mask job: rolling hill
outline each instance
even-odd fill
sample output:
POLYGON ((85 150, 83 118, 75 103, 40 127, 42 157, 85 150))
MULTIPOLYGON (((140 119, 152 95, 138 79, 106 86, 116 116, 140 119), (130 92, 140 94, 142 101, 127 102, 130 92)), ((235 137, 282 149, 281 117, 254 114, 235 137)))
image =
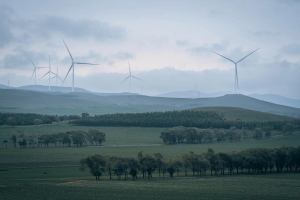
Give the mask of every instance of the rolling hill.
POLYGON ((50 92, 41 92, 26 90, 4 89, 0 89, 0 112, 26 112, 56 114, 80 114, 83 112, 88 112, 91 114, 100 114, 132 112, 145 112, 156 111, 179 110, 203 107, 234 107, 263 112, 291 117, 300 118, 300 109, 291 107, 284 106, 263 101, 243 95, 235 95, 235 94, 212 98, 185 99, 181 98, 173 98, 153 97, 138 95, 118 95, 102 96, 91 93, 86 93, 78 92, 72 93, 50 92))
POLYGON ((272 94, 252 94, 248 96, 261 100, 266 101, 277 104, 282 105, 298 108, 300 108, 300 100, 298 99, 293 99, 285 97, 280 95, 272 94))
POLYGON ((253 121, 292 121, 296 119, 294 118, 278 115, 262 112, 245 109, 241 108, 233 107, 204 107, 200 108, 195 108, 190 110, 199 111, 213 111, 218 113, 224 115, 225 119, 228 120, 234 120, 253 121))

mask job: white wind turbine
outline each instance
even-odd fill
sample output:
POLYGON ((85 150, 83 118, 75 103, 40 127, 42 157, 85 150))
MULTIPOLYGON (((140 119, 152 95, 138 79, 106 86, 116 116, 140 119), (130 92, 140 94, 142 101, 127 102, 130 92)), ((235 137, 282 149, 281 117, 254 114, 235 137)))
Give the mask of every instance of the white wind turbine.
POLYGON ((58 68, 57 66, 57 71, 55 76, 50 79, 54 79, 55 77, 56 81, 56 87, 57 85, 57 79, 61 80, 63 84, 63 78, 62 77, 58 75, 58 68))
POLYGON ((199 91, 197 91, 197 89, 198 85, 195 85, 194 88, 195 96, 196 98, 199 97, 199 91))
POLYGON ((259 48, 257 49, 241 59, 239 61, 235 62, 232 60, 228 58, 213 51, 212 52, 226 59, 235 64, 235 93, 237 93, 237 90, 239 94, 238 78, 238 75, 237 64, 243 60, 247 57, 249 56, 259 49, 259 48))
POLYGON ((130 64, 128 60, 129 68, 129 76, 123 80, 120 84, 121 84, 127 80, 129 77, 130 81, 130 88, 129 92, 131 92, 131 78, 134 78, 141 81, 144 81, 134 76, 133 77, 131 73, 130 64))
POLYGON ((143 93, 143 87, 146 85, 142 85, 141 88, 141 96, 143 93))
POLYGON ((36 84, 36 70, 38 69, 45 68, 47 67, 36 67, 32 60, 28 57, 28 58, 34 67, 33 73, 30 80, 32 80, 33 75, 35 74, 35 86, 36 84))
POLYGON ((41 79, 48 74, 49 76, 49 92, 51 88, 50 82, 51 78, 50 77, 51 74, 56 75, 56 74, 51 71, 50 57, 49 55, 49 71, 40 78, 39 81, 41 79))
POLYGON ((65 42, 64 41, 63 39, 63 41, 64 43, 67 49, 69 54, 72 61, 71 67, 70 67, 66 76, 64 80, 63 81, 64 84, 65 80, 67 77, 71 69, 73 68, 72 84, 72 92, 74 92, 74 72, 75 64, 79 64, 94 65, 99 65, 99 64, 83 63, 79 62, 75 62, 65 42))

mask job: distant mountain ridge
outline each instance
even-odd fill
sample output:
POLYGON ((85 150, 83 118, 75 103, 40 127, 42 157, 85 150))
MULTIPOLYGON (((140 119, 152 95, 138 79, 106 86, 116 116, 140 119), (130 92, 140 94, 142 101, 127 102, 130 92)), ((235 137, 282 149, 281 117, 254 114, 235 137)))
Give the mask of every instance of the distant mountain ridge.
POLYGON ((234 94, 231 92, 226 91, 222 92, 210 93, 205 93, 195 90, 190 90, 186 91, 180 91, 164 93, 159 95, 155 95, 158 97, 178 98, 203 98, 216 97, 223 96, 227 94, 234 94))
POLYGON ((112 113, 108 109, 111 107, 115 107, 115 113, 120 113, 122 108, 133 108, 137 111, 132 110, 128 112, 138 112, 142 109, 143 112, 154 111, 179 110, 203 107, 234 107, 280 115, 292 117, 296 118, 300 118, 300 109, 271 103, 246 96, 238 94, 230 94, 219 97, 190 99, 177 98, 154 97, 139 95, 117 95, 101 96, 93 93, 79 92, 70 93, 52 92, 40 92, 28 90, 4 89, 0 89, 0 110, 8 110, 11 108, 21 109, 21 108, 33 110, 40 109, 62 110, 63 108, 67 108, 71 110, 77 109, 80 113, 86 108, 91 108, 93 112, 96 112, 98 108, 102 113, 112 113))

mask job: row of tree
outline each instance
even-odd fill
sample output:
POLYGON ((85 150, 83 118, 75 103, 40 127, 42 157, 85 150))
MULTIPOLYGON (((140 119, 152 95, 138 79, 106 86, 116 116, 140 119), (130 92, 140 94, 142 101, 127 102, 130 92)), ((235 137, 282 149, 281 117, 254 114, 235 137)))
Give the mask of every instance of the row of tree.
MULTIPOLYGON (((250 130, 253 130, 258 127, 270 127, 275 130, 282 130, 287 123, 283 121, 255 122, 243 121, 244 120, 228 121, 222 115, 212 111, 197 111, 185 110, 183 111, 154 112, 148 113, 137 113, 115 114, 96 115, 92 117, 86 113, 79 119, 72 121, 73 124, 83 126, 128 126, 151 127, 168 127, 183 126, 187 127, 208 128, 217 128, 230 129, 230 127, 234 126, 240 129, 244 127, 250 130)), ((290 123, 294 125, 300 126, 300 120, 296 120, 290 123)))
POLYGON ((300 145, 298 148, 290 147, 285 147, 272 149, 260 148, 250 149, 239 152, 225 153, 224 152, 216 153, 211 148, 206 152, 201 154, 197 154, 193 152, 185 153, 169 160, 170 161, 165 160, 161 153, 156 153, 152 155, 146 154, 139 152, 137 158, 131 157, 103 156, 98 154, 84 158, 80 160, 80 171, 89 168, 91 174, 98 180, 106 171, 111 180, 114 173, 118 180, 125 179, 128 179, 129 174, 135 181, 139 172, 141 173, 143 178, 151 179, 154 172, 156 172, 158 176, 164 178, 166 173, 172 178, 176 173, 178 177, 182 171, 185 176, 191 175, 200 177, 206 175, 209 170, 211 176, 221 174, 221 175, 230 174, 263 174, 275 172, 280 173, 284 170, 288 172, 300 172, 300 145))
POLYGON ((47 124, 51 124, 54 122, 58 122, 68 120, 73 120, 81 118, 79 117, 81 116, 73 115, 57 116, 36 114, 28 113, 0 113, 0 125, 4 125, 5 124, 10 126, 25 125, 32 125, 47 124))
POLYGON ((3 142, 7 149, 7 145, 10 140, 14 148, 16 148, 18 143, 20 148, 49 147, 49 143, 56 147, 68 147, 72 146, 80 147, 87 146, 100 145, 107 140, 105 140, 106 134, 98 130, 94 129, 90 129, 89 131, 84 131, 80 130, 74 131, 70 131, 53 134, 49 134, 35 135, 34 134, 28 135, 22 131, 18 130, 19 131, 14 131, 9 139, 4 139, 3 142))
MULTIPOLYGON (((240 141, 242 137, 244 140, 250 137, 256 139, 260 139, 263 137, 270 138, 273 130, 272 127, 267 126, 262 128, 256 128, 252 131, 252 135, 248 134, 251 132, 246 128, 238 129, 234 126, 227 130, 225 129, 201 129, 193 127, 188 127, 178 126, 180 127, 175 127, 167 129, 161 133, 160 137, 166 145, 167 144, 186 143, 190 144, 201 143, 211 143, 215 141, 219 142, 226 141, 240 141)), ((283 128, 283 132, 291 134, 295 131, 295 127, 292 123, 287 123, 283 128)))

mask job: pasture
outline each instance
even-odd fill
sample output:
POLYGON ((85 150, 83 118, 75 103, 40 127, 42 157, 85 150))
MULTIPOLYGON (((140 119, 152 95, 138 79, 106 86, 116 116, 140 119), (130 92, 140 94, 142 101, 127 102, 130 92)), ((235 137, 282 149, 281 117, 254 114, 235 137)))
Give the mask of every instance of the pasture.
POLYGON ((185 198, 194 199, 286 199, 299 199, 300 174, 291 174, 287 173, 279 174, 256 175, 210 176, 208 174, 204 177, 198 178, 190 176, 184 177, 182 173, 180 177, 169 178, 167 174, 165 178, 158 178, 156 173, 151 180, 143 179, 139 173, 137 181, 126 180, 117 181, 115 176, 110 181, 107 174, 100 178, 104 181, 94 181, 94 177, 90 175, 89 171, 79 171, 79 160, 84 157, 95 154, 122 156, 136 156, 140 150, 149 155, 160 151, 166 160, 181 154, 191 151, 198 153, 204 152, 211 148, 218 152, 240 151, 245 149, 258 147, 273 148, 284 146, 299 146, 300 135, 298 130, 294 134, 284 136, 279 132, 273 132, 271 138, 258 140, 242 140, 238 142, 229 142, 197 144, 187 144, 165 145, 159 137, 164 128, 118 127, 92 127, 74 126, 62 122, 49 125, 12 127, 0 126, 0 139, 7 138, 13 130, 22 130, 28 134, 46 134, 62 132, 70 130, 86 130, 93 128, 106 132, 106 142, 101 146, 79 147, 64 147, 34 148, 5 148, 1 141, 0 156, 0 192, 2 199, 66 199, 72 197, 72 199, 130 199, 134 198, 151 199, 181 199, 185 198))

